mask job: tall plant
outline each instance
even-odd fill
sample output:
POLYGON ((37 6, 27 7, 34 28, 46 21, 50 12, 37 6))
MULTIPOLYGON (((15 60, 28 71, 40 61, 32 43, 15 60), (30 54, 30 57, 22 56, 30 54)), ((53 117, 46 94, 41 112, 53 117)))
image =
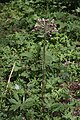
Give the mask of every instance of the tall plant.
POLYGON ((42 80, 41 87, 42 95, 41 93, 42 97, 42 112, 44 112, 44 97, 46 82, 46 41, 48 37, 51 37, 51 33, 53 32, 57 32, 58 30, 56 28, 56 24, 54 23, 54 19, 52 20, 41 18, 43 19, 38 19, 35 26, 34 25, 34 30, 32 31, 41 31, 39 32, 41 36, 42 37, 43 37, 42 41, 43 39, 42 43, 43 41, 43 55, 42 62, 43 60, 42 65, 42 77, 43 75, 42 80))

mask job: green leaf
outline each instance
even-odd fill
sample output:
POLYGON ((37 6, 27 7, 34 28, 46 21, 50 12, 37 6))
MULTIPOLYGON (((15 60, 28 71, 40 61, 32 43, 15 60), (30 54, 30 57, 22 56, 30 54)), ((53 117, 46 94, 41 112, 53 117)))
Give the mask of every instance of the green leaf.
POLYGON ((17 104, 17 101, 16 100, 11 98, 10 100, 9 98, 10 103, 15 104, 17 104))
POLYGON ((11 105, 10 111, 11 110, 16 111, 20 106, 21 105, 17 104, 15 105, 11 105))
POLYGON ((19 97, 17 93, 14 92, 14 98, 18 101, 19 101, 19 97))
POLYGON ((32 57, 32 53, 31 53, 27 51, 24 52, 20 54, 22 57, 26 57, 31 58, 32 57))
POLYGON ((25 71, 21 73, 21 76, 24 77, 28 78, 29 76, 28 72, 25 71))

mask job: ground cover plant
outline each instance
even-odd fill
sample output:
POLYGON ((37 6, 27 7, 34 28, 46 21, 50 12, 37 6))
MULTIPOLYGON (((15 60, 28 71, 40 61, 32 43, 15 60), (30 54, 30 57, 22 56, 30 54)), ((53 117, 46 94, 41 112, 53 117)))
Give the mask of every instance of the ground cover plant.
POLYGON ((80 12, 80 5, 79 1, 76 2, 75 0, 67 1, 56 0, 52 1, 52 0, 46 1, 48 0, 30 0, 32 1, 26 0, 13 0, 9 1, 7 0, 3 2, 0 0, 0 120, 80 120, 80 16, 79 18, 80 12))

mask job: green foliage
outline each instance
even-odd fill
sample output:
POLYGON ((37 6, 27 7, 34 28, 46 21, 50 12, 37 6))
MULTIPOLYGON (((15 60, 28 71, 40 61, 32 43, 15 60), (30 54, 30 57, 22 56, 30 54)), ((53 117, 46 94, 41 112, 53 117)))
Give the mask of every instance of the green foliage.
POLYGON ((73 0, 69 1, 53 0, 46 1, 42 0, 15 0, 4 4, 0 3, 0 120, 57 120, 80 120, 80 44, 80 20, 79 13, 80 13, 79 9, 80 7, 78 1, 73 0), (39 32, 33 32, 33 27, 35 24, 37 18, 44 18, 54 19, 57 25, 58 33, 53 33, 52 36, 47 38, 46 45, 46 81, 44 97, 44 114, 42 111, 42 98, 41 94, 42 70, 43 46, 43 38, 39 36, 39 32), (14 63, 15 61, 15 66, 12 74, 9 83, 8 83, 10 75, 14 63), (45 5, 46 2, 46 7, 45 5))

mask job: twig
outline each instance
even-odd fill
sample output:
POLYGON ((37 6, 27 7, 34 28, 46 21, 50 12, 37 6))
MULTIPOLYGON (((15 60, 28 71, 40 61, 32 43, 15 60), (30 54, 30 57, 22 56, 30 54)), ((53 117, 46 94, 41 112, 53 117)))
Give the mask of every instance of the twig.
POLYGON ((7 89, 10 82, 11 77, 15 67, 15 61, 12 68, 12 69, 9 76, 6 88, 7 89))

